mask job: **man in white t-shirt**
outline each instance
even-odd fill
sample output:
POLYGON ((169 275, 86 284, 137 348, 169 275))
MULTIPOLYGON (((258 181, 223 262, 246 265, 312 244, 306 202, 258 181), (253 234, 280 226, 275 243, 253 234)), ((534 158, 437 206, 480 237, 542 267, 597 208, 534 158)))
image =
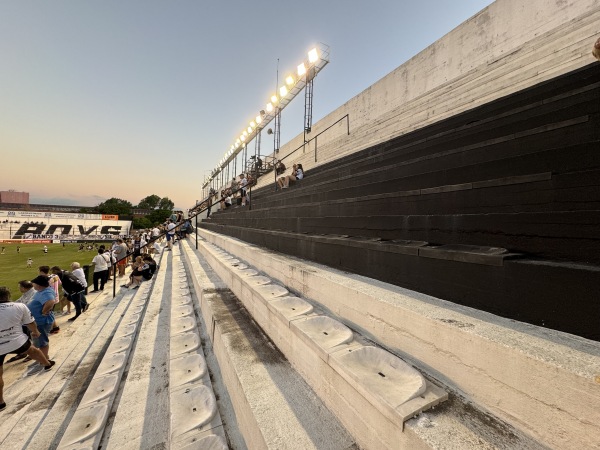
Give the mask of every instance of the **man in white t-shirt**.
POLYGON ((27 327, 31 333, 32 337, 39 337, 40 333, 29 308, 24 304, 10 301, 10 291, 5 287, 0 287, 0 411, 6 408, 6 404, 3 398, 3 389, 4 385, 2 377, 4 360, 7 354, 18 354, 25 353, 43 366, 45 371, 49 371, 56 362, 47 359, 41 351, 32 344, 27 335, 23 330, 23 326, 27 327))
POLYGON ((167 239, 168 251, 171 251, 173 247, 173 243, 175 238, 175 231, 176 225, 171 218, 168 220, 167 229, 167 233, 166 235, 167 239))

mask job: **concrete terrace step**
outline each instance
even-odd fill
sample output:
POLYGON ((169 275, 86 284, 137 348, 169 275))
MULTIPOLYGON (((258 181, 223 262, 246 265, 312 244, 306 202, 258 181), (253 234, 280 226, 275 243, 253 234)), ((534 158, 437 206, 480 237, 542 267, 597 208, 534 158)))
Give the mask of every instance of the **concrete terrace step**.
MULTIPOLYGON (((248 313, 206 263, 202 255, 185 242, 183 246, 189 267, 193 269, 193 284, 200 298, 203 322, 207 324, 210 343, 229 393, 238 427, 248 448, 295 449, 299 448, 338 449, 355 448, 353 439, 310 388, 254 323, 248 313)), ((257 278, 257 287, 264 280, 257 278)))
MULTIPOLYGON (((413 292, 360 276, 350 276, 329 268, 270 251, 204 230, 198 230, 201 236, 234 256, 238 265, 250 266, 275 282, 284 285, 291 293, 298 293, 313 306, 312 312, 303 307, 310 314, 316 309, 328 312, 343 323, 425 371, 428 376, 443 383, 451 392, 451 407, 446 410, 442 404, 440 412, 424 414, 428 421, 447 423, 454 417, 465 418, 470 402, 489 419, 488 425, 500 419, 483 441, 492 442, 498 438, 497 430, 505 428, 516 440, 509 444, 509 448, 537 448, 545 445, 554 448, 600 448, 595 436, 599 435, 600 384, 596 381, 600 369, 600 343, 574 336, 517 322, 413 292)), ((407 420, 405 430, 423 431, 417 424, 420 419, 407 420)), ((264 322, 258 306, 251 306, 258 311, 255 319, 268 330, 268 322, 264 322)), ((211 258, 223 268, 226 262, 216 253, 211 258)), ((439 448, 463 448, 460 444, 453 446, 439 444, 439 448)), ((203 250, 208 256, 213 254, 208 245, 203 250)), ((229 273, 239 270, 230 265, 229 273)), ((269 336, 278 343, 278 335, 269 336)), ((259 304, 252 295, 252 305, 259 304)), ((237 283, 231 278, 234 289, 237 283)))
MULTIPOLYGON (((417 137, 390 144, 385 155, 365 156, 364 160, 344 164, 315 176, 309 176, 285 192, 266 191, 254 194, 255 202, 252 209, 269 208, 293 201, 319 201, 323 195, 356 196, 361 192, 371 193, 416 189, 434 188, 438 185, 453 185, 469 182, 480 182, 490 178, 502 178, 527 175, 529 171, 539 171, 539 164, 533 163, 535 155, 546 158, 550 162, 561 159, 561 153, 557 153, 557 147, 565 139, 555 133, 562 133, 566 130, 588 129, 587 134, 575 140, 570 138, 566 144, 576 149, 576 145, 591 144, 598 139, 589 133, 591 128, 588 123, 598 111, 598 82, 588 87, 595 88, 595 92, 583 92, 569 97, 567 103, 553 105, 545 111, 545 115, 525 111, 521 108, 515 118, 520 125, 492 122, 471 126, 470 135, 454 130, 443 137, 449 141, 439 141, 433 137, 425 142, 417 137), (541 138, 538 145, 516 146, 516 142, 523 142, 536 134, 541 138), (486 148, 503 144, 507 147, 501 151, 485 152, 486 148), (549 135, 551 139, 551 146, 547 141, 549 135), (473 172, 474 164, 479 168, 473 172)), ((557 173, 567 170, 564 165, 554 162, 552 170, 557 173)))
POLYGON ((88 295, 89 310, 75 322, 67 324, 58 319, 61 329, 60 333, 51 337, 51 356, 57 363, 51 372, 23 378, 9 386, 6 390, 7 398, 15 398, 15 411, 10 406, 3 413, 5 418, 0 425, 0 447, 8 449, 29 448, 34 445, 40 448, 55 447, 72 417, 91 376, 97 368, 99 359, 103 355, 121 320, 122 315, 126 310, 132 300, 135 291, 121 292, 113 299, 109 292, 110 283, 106 291, 97 295, 88 295))
POLYGON ((103 448, 136 448, 143 449, 159 446, 172 449, 195 448, 224 449, 228 448, 203 354, 189 283, 182 263, 178 244, 171 253, 165 253, 162 266, 156 277, 155 284, 131 359, 118 401, 102 441, 103 448))
POLYGON ((150 283, 145 283, 133 294, 129 294, 129 300, 109 343, 80 402, 63 435, 58 448, 98 448, 114 401, 117 395, 120 382, 125 370, 130 353, 134 345, 138 328, 145 311, 150 289, 150 283))
POLYGON ((280 298, 293 299, 287 289, 274 283, 267 277, 247 274, 245 268, 239 269, 239 261, 214 247, 204 246, 204 253, 215 270, 227 281, 256 321, 273 340, 278 347, 356 438, 359 445, 369 448, 394 448, 406 420, 446 399, 448 395, 436 386, 428 382, 416 371, 395 356, 381 349, 365 344, 346 326, 316 310, 312 310, 308 315, 300 314, 290 320, 280 310, 281 305, 288 312, 287 305, 278 302, 280 298), (358 416, 355 410, 369 411, 358 416), (348 407, 340 408, 344 401, 348 403, 348 407))
MULTIPOLYGON (((395 393, 387 379, 395 377, 396 357, 392 358, 392 366, 387 362, 389 353, 371 345, 336 320, 324 318, 321 307, 314 307, 301 298, 285 292, 285 288, 273 283, 269 277, 262 276, 243 261, 200 240, 201 251, 196 252, 189 248, 186 252, 190 261, 204 260, 204 255, 213 261, 207 270, 215 270, 225 276, 225 283, 240 293, 252 316, 280 349, 291 358, 292 363, 355 437, 361 448, 510 448, 537 449, 542 447, 509 427, 484 414, 474 412, 473 408, 463 404, 455 397, 432 410, 422 413, 416 418, 407 420, 402 432, 402 420, 398 421, 399 409, 383 406, 396 404, 404 395, 395 393), (365 382, 371 375, 375 378, 374 384, 365 382), (495 427, 505 429, 500 435, 495 427), (338 402, 330 402, 338 396, 338 402), (346 375, 340 379, 340 372, 346 375), (362 392, 360 386, 366 386, 362 392)), ((239 345, 238 337, 233 338, 230 333, 239 326, 246 330, 241 317, 234 313, 237 326, 223 319, 222 313, 239 310, 231 302, 214 290, 214 285, 209 283, 202 295, 202 311, 213 323, 214 347, 223 347, 222 339, 233 344, 218 349, 222 362, 234 357, 235 347, 239 345), (220 337, 220 327, 228 331, 220 337)), ((251 408, 239 416, 256 417, 251 408)), ((245 404, 253 399, 239 399, 236 404, 245 404)), ((407 415, 412 418, 418 408, 407 415)), ((250 434, 256 425, 252 422, 250 434)))

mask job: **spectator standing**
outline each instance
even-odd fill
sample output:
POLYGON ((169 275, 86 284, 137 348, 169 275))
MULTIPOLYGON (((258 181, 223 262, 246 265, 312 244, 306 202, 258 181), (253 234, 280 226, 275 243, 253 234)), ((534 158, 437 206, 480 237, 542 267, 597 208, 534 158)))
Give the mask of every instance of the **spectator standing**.
POLYGON ((247 187, 248 181, 245 174, 240 174, 240 181, 241 193, 242 201, 241 206, 246 206, 247 200, 248 202, 247 187))
MULTIPOLYGON (((53 290, 55 294, 55 304, 58 304, 60 301, 60 289, 61 281, 56 275, 50 274, 50 266, 40 266, 38 269, 39 275, 46 276, 49 282, 49 285, 53 290)), ((51 334, 59 333, 60 328, 55 321, 52 325, 51 334)))
POLYGON ((168 219, 167 229, 167 233, 166 235, 167 239, 168 251, 172 251, 174 238, 175 238, 175 230, 176 226, 172 219, 168 219))
POLYGON ((104 249, 100 248, 97 255, 93 258, 92 263, 95 264, 93 278, 94 289, 91 293, 95 293, 103 290, 107 273, 108 273, 108 266, 106 258, 103 256, 104 252, 104 249), (100 281, 100 289, 97 288, 100 281))
POLYGON ((215 196, 217 195, 217 191, 213 188, 211 187, 209 191, 208 201, 207 218, 210 217, 212 204, 215 196))
POLYGON ((136 234, 134 238, 133 239, 133 255, 132 255, 134 259, 141 255, 142 241, 142 239, 139 234, 136 234))
POLYGON ((0 411, 6 409, 6 404, 3 397, 3 365, 6 354, 25 354, 36 361, 43 366, 45 371, 50 370, 55 362, 48 359, 42 351, 31 344, 28 336, 23 330, 24 326, 28 328, 31 334, 34 339, 39 339, 41 334, 37 327, 35 319, 28 307, 22 303, 10 301, 10 291, 5 287, 0 287, 0 402, 0 411))
POLYGON ((22 303, 26 305, 30 302, 36 292, 33 288, 32 282, 26 280, 18 281, 18 288, 22 295, 14 302, 22 303))
POLYGON ((42 352, 46 359, 49 359, 49 336, 52 329, 52 325, 55 321, 53 310, 55 303, 55 294, 53 288, 49 286, 49 281, 47 277, 43 275, 39 275, 31 281, 36 292, 30 302, 26 305, 30 310, 39 331, 39 336, 34 338, 34 345, 42 352))
MULTIPOLYGON (((73 262, 71 265, 71 273, 79 279, 85 288, 82 294, 83 299, 85 304, 87 304, 86 292, 88 285, 84 270, 83 270, 78 262, 73 262)), ((70 314, 70 302, 68 305, 68 314, 70 314)))
POLYGON ((88 305, 83 294, 85 290, 86 286, 78 277, 67 271, 63 270, 58 266, 55 266, 51 268, 52 273, 59 277, 62 283, 63 288, 69 300, 74 304, 76 311, 76 315, 68 320, 73 321, 79 317, 81 313, 87 311, 88 305))
POLYGON ((114 251, 115 257, 117 261, 117 266, 119 274, 119 278, 124 276, 127 262, 127 247, 123 240, 119 238, 117 241, 117 245, 114 251))
POLYGON ((147 246, 147 237, 146 233, 143 233, 140 238, 140 254, 145 254, 147 251, 146 244, 147 246))
MULTIPOLYGON (((107 264, 107 270, 105 274, 104 275, 104 282, 105 284, 109 282, 112 271, 113 259, 112 252, 109 250, 105 249, 104 253, 102 255, 105 260, 106 260, 107 264)), ((101 246, 102 249, 104 249, 104 246, 101 246)))

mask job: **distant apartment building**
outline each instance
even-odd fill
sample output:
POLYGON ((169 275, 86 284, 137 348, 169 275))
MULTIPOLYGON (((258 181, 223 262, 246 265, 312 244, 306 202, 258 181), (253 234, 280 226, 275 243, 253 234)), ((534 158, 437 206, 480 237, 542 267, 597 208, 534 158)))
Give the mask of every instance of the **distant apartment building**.
POLYGON ((12 190, 7 191, 0 191, 0 203, 24 204, 29 204, 29 192, 19 192, 12 190))

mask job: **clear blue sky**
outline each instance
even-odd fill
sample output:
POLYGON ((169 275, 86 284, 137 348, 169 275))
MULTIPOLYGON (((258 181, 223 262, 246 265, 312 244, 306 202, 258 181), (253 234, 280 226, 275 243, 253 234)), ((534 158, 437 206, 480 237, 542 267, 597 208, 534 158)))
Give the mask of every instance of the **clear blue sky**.
MULTIPOLYGON (((12 189, 31 192, 31 201, 92 206, 112 196, 136 203, 147 194, 170 197, 178 207, 189 208, 201 194, 202 180, 275 90, 278 57, 281 74, 292 72, 314 45, 322 41, 331 47, 330 63, 315 80, 314 121, 319 120, 492 2, 488 0, 437 1, 365 0, 246 1, 156 0, 57 1, 0 0, 0 149, 2 173, 0 190, 12 189)), ((285 142, 302 131, 302 98, 298 99, 283 112, 281 142, 285 142)), ((263 146, 273 145, 263 135, 263 146)))

